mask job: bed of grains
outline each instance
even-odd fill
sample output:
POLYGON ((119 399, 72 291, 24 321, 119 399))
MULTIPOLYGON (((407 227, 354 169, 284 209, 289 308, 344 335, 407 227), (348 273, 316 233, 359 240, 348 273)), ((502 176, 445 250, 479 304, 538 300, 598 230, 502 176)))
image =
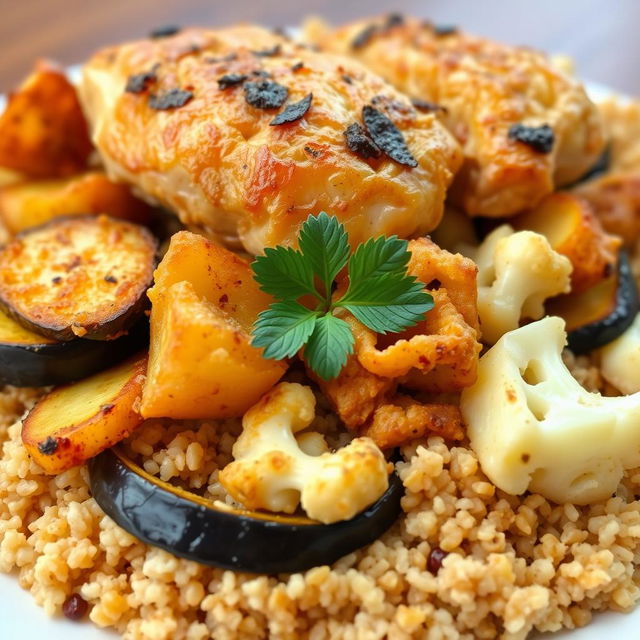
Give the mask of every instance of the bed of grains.
MULTIPOLYGON (((629 471, 614 498, 588 507, 555 506, 536 494, 518 498, 498 492, 480 471, 476 456, 467 446, 449 446, 438 438, 422 439, 403 449, 397 469, 407 490, 402 503, 404 515, 382 539, 334 564, 294 575, 270 576, 247 575, 204 567, 142 544, 104 515, 89 494, 86 467, 75 468, 56 477, 47 477, 29 458, 20 441, 20 423, 15 421, 37 396, 37 392, 5 388, 0 394, 0 571, 16 573, 20 583, 49 614, 57 614, 68 595, 78 592, 90 605, 89 618, 99 626, 113 626, 128 640, 189 640, 251 638, 294 639, 465 639, 485 638, 524 639, 533 629, 549 630, 586 625, 595 609, 628 610, 640 596, 637 567, 640 563, 640 508, 631 488, 640 484, 640 470, 629 471), (436 547, 449 552, 436 576, 428 569, 429 553, 436 547)), ((148 471, 212 497, 225 499, 216 471, 228 461, 239 421, 174 424, 149 421, 126 443, 130 452, 143 460, 148 471)), ((589 386, 598 386, 599 373, 586 359, 567 359, 576 376, 589 386)), ((336 419, 321 406, 314 427, 332 436, 336 419)))

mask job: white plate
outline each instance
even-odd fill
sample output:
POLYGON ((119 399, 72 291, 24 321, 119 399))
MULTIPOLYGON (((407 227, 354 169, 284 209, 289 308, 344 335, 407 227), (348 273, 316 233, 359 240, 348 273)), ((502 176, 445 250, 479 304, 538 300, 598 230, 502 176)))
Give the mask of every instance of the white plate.
MULTIPOLYGON (((15 576, 10 576, 0 573, 0 640, 33 640, 37 638, 46 638, 46 640, 115 640, 119 637, 115 632, 100 629, 87 622, 83 623, 71 622, 62 617, 48 618, 40 607, 35 606, 30 595, 19 587, 15 576)), ((601 640, 609 635, 615 636, 616 640, 637 640, 640 636, 640 605, 632 613, 626 614, 607 613, 598 615, 590 625, 581 629, 534 636, 538 640, 601 640)), ((600 101, 613 92, 605 86, 588 82, 589 93, 595 101, 600 101)), ((75 80, 79 74, 79 67, 73 67, 68 70, 75 80)), ((0 111, 4 105, 4 96, 0 95, 0 111)))

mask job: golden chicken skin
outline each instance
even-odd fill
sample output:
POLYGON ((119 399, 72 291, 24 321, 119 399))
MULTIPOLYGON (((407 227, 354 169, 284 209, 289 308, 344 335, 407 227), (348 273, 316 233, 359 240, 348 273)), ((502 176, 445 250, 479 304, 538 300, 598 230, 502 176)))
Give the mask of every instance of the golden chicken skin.
POLYGON ((419 112, 404 95, 355 60, 316 52, 256 26, 238 26, 218 30, 188 29, 170 37, 145 40, 101 50, 85 65, 80 86, 81 100, 91 126, 93 140, 111 177, 134 184, 144 196, 176 211, 184 223, 199 226, 227 244, 239 243, 254 255, 267 246, 294 243, 302 221, 324 209, 346 225, 352 245, 381 234, 406 237, 431 231, 440 221, 446 191, 462 161, 459 145, 433 114, 419 112))
POLYGON ((438 27, 426 22, 393 14, 379 19, 359 21, 333 31, 318 21, 306 23, 305 38, 330 51, 346 54, 358 59, 412 98, 416 107, 426 112, 436 112, 462 145, 465 159, 451 191, 451 199, 472 215, 505 217, 532 206, 557 186, 573 182, 593 165, 603 147, 603 135, 597 111, 580 84, 554 67, 544 55, 530 49, 507 46, 462 33, 451 27, 438 27))

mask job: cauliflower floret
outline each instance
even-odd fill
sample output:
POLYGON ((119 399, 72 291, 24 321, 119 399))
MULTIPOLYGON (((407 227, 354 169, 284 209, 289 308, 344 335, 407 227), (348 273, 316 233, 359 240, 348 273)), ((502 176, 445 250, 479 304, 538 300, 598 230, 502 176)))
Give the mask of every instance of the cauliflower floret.
POLYGON ((619 337, 601 349, 601 369, 603 377, 620 391, 625 394, 632 394, 640 391, 640 315, 639 313, 629 328, 619 337))
POLYGON ((234 498, 249 508, 289 513, 293 513, 300 504, 310 517, 326 524, 351 518, 377 500, 388 488, 389 466, 380 450, 370 438, 356 438, 350 444, 331 454, 321 435, 314 432, 306 432, 296 438, 295 434, 310 426, 315 414, 315 399, 309 387, 292 383, 280 383, 244 415, 243 430, 233 448, 234 461, 220 473, 220 481, 234 498))
POLYGON ((502 225, 489 234, 477 249, 463 249, 463 253, 473 258, 478 266, 478 309, 483 341, 492 345, 504 334, 517 328, 521 319, 527 318, 536 320, 544 315, 544 301, 550 297, 569 292, 572 266, 568 258, 554 251, 544 235, 529 231, 515 232, 511 225, 502 225))
POLYGON ((566 338, 563 319, 548 317, 504 335, 480 360, 477 383, 462 392, 461 408, 472 447, 477 454, 483 470, 498 487, 510 494, 519 495, 529 489, 559 503, 569 502, 585 504, 604 499, 615 492, 625 469, 640 466, 640 394, 618 397, 606 397, 586 391, 572 376, 562 361, 561 354, 566 338))

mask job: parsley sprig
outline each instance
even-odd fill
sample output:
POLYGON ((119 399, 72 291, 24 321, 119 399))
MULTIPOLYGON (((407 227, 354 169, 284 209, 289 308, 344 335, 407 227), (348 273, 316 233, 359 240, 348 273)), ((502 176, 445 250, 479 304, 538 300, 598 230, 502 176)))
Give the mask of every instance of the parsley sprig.
POLYGON ((337 309, 345 309, 366 326, 378 333, 399 332, 420 322, 434 304, 432 296, 424 290, 424 285, 406 272, 410 256, 407 241, 394 236, 371 239, 357 247, 351 256, 347 231, 336 218, 322 212, 316 216, 309 216, 302 226, 298 240, 299 250, 282 246, 267 249, 252 265, 255 279, 262 290, 277 299, 267 310, 260 313, 254 326, 252 344, 264 349, 264 357, 278 360, 294 356, 304 345, 304 358, 308 366, 322 379, 329 380, 337 376, 353 351, 354 339, 349 324, 334 314, 337 309), (349 281, 346 293, 334 301, 335 278, 347 264, 349 281))

